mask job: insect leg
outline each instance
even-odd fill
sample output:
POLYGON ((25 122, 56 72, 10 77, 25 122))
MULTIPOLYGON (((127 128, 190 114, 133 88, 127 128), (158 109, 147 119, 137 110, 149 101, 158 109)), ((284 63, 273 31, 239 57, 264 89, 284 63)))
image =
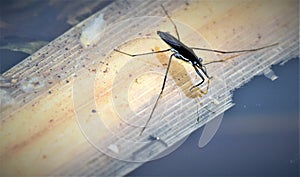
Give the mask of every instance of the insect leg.
POLYGON ((203 63, 203 65, 208 65, 214 63, 216 63, 225 62, 225 61, 234 59, 234 58, 239 56, 240 54, 227 58, 218 60, 206 62, 207 63, 203 63))
POLYGON ((227 51, 219 50, 211 49, 203 48, 191 47, 191 49, 195 50, 199 50, 213 52, 225 54, 235 53, 250 52, 261 50, 267 48, 272 47, 279 44, 280 43, 275 43, 270 45, 269 45, 258 48, 252 49, 241 50, 231 51, 227 51))
POLYGON ((208 75, 207 72, 207 70, 205 66, 203 65, 202 64, 202 69, 201 69, 208 79, 212 79, 213 77, 208 75))
POLYGON ((164 12, 173 25, 177 36, 177 38, 180 42, 180 39, 177 27, 173 20, 171 18, 162 4, 161 5, 161 6, 164 12))
POLYGON ((167 49, 159 51, 150 52, 146 53, 135 54, 131 54, 115 49, 114 50, 114 51, 121 53, 128 56, 133 57, 145 55, 153 54, 166 52, 171 50, 172 49, 167 49))
POLYGON ((151 119, 155 109, 162 94, 165 87, 165 85, 167 77, 171 63, 172 57, 175 55, 173 54, 172 54, 169 59, 169 60, 166 72, 164 78, 163 84, 161 90, 153 107, 149 117, 142 130, 140 134, 141 136, 143 132, 146 128, 151 119))
MULTIPOLYGON (((191 87, 190 90, 191 91, 195 88, 201 85, 205 80, 205 79, 202 75, 201 73, 195 65, 193 65, 194 68, 197 74, 201 77, 202 81, 199 83, 191 87)), ((200 89, 199 89, 202 94, 207 94, 209 88, 210 82, 209 76, 208 78, 207 76, 208 80, 207 87, 205 91, 204 91, 200 89)), ((201 70, 206 74, 207 73, 203 71, 203 70, 202 68, 201 70)))
POLYGON ((203 104, 197 101, 199 101, 198 98, 200 97, 196 97, 195 101, 197 106, 197 120, 196 118, 197 123, 200 123, 201 116, 200 118, 199 113, 199 105, 201 105, 201 109, 204 109, 211 113, 216 114, 214 113, 216 112, 212 111, 205 106, 203 106, 203 104))

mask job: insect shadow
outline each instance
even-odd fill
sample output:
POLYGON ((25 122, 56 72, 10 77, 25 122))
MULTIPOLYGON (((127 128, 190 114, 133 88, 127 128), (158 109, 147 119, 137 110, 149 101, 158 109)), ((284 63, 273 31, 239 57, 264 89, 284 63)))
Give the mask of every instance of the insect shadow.
MULTIPOLYGON (((186 97, 193 98, 200 97, 203 95, 199 92, 193 92, 189 91, 189 87, 190 89, 192 85, 193 87, 193 83, 186 68, 178 61, 174 60, 172 62, 172 67, 170 67, 169 71, 168 76, 171 76, 178 87, 181 88, 182 92, 184 93, 186 97)), ((158 60, 162 65, 164 69, 167 69, 168 66, 166 62, 168 58, 168 56, 167 55, 157 54, 156 56, 158 60)))
MULTIPOLYGON (((158 102, 161 97, 164 90, 168 74, 173 57, 189 63, 193 66, 194 70, 201 79, 199 83, 191 87, 190 90, 191 91, 196 88, 198 88, 198 91, 202 94, 207 94, 209 87, 210 83, 210 79, 213 79, 208 74, 206 68, 203 63, 203 59, 197 56, 194 52, 194 50, 198 50, 217 53, 226 54, 240 53, 257 51, 277 45, 279 44, 277 43, 266 46, 260 47, 260 48, 241 50, 229 51, 225 51, 205 48, 193 47, 189 47, 182 43, 180 39, 179 33, 176 25, 166 10, 162 4, 161 7, 165 14, 172 24, 175 30, 176 34, 176 38, 168 32, 157 31, 157 35, 167 44, 171 47, 170 48, 163 50, 148 52, 146 53, 132 54, 116 49, 113 50, 115 51, 131 57, 155 54, 168 52, 172 52, 169 58, 164 78, 161 90, 158 96, 152 109, 149 117, 141 131, 140 136, 143 133, 150 121, 153 115, 154 111, 157 106, 158 102), (203 84, 206 79, 207 81, 207 86, 205 90, 200 89, 199 86, 203 84)), ((214 63, 223 62, 227 60, 225 59, 221 60, 218 60, 206 63, 206 65, 214 63)))

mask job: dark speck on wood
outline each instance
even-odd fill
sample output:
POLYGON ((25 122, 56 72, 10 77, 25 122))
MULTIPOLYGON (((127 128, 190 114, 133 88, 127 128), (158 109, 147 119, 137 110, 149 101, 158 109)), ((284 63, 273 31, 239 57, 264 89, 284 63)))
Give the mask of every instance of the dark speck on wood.
POLYGON ((108 68, 106 66, 106 68, 103 72, 103 73, 107 73, 108 72, 108 68))
POLYGON ((261 39, 261 36, 258 32, 257 37, 258 35, 258 39, 261 39))

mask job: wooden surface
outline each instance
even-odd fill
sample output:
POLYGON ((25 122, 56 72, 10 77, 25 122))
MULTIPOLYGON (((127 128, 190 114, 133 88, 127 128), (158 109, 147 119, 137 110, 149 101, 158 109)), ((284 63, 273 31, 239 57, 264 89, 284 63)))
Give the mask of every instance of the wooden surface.
MULTIPOLYGON (((233 105, 230 92, 249 81, 253 76, 267 72, 270 66, 298 56, 298 13, 297 1, 276 1, 194 1, 188 2, 180 1, 164 2, 165 7, 178 26, 181 39, 188 46, 215 48, 225 50, 232 50, 254 48, 278 42, 278 46, 260 51, 236 56, 224 63, 207 65, 208 73, 213 77, 209 93, 201 96, 198 92, 189 92, 189 88, 199 80, 189 64, 173 60, 166 90, 150 125, 142 136, 138 135, 152 107, 153 102, 159 92, 169 54, 155 55, 133 59, 112 51, 115 47, 135 54, 168 47, 156 37, 156 30, 169 31, 174 34, 174 30, 165 16, 160 6, 161 2, 117 1, 67 32, 7 72, 3 76, 14 80, 16 86, 8 89, 14 104, 1 104, 1 140, 0 149, 1 165, 0 173, 5 176, 12 175, 124 175, 171 146, 210 120, 220 115, 233 105), (90 48, 84 48, 80 45, 79 38, 84 25, 102 12, 108 25, 101 41, 90 48), (168 145, 148 139, 150 135, 158 136, 168 145), (197 113, 201 117, 200 123, 196 124, 197 113), (144 16, 161 16, 159 17, 142 17, 144 16)), ((205 62, 232 57, 203 52, 196 52, 205 62)))

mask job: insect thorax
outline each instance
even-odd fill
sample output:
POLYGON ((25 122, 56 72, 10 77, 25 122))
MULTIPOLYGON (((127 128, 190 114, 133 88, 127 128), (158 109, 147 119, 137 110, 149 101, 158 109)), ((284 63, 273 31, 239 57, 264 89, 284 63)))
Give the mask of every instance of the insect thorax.
POLYGON ((171 51, 174 52, 174 57, 175 57, 182 60, 186 62, 190 62, 190 60, 184 57, 176 50, 172 48, 171 47, 171 51))

